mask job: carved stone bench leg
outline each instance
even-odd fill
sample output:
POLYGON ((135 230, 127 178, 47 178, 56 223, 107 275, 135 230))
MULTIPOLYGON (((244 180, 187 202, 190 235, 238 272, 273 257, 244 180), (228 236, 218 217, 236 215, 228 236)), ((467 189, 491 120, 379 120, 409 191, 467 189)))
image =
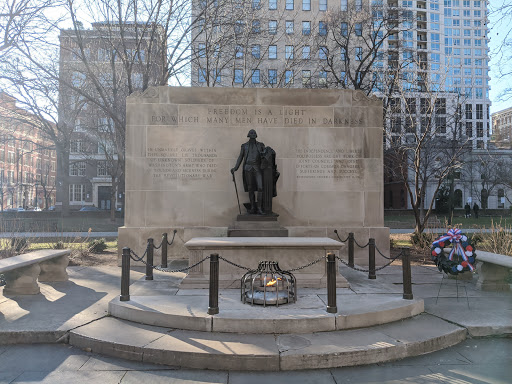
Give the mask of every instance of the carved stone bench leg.
POLYGON ((40 293, 40 288, 37 282, 41 269, 38 263, 29 266, 20 268, 4 273, 6 284, 3 293, 5 296, 16 295, 32 295, 40 293))
POLYGON ((68 276, 66 269, 69 263, 68 255, 63 255, 63 256, 56 258, 51 259, 40 263, 41 272, 39 276, 39 281, 43 282, 62 281, 67 281, 69 277, 68 276))
POLYGON ((479 277, 477 283, 477 288, 486 291, 510 291, 510 285, 507 281, 509 269, 505 267, 491 263, 479 262, 477 269, 479 277))

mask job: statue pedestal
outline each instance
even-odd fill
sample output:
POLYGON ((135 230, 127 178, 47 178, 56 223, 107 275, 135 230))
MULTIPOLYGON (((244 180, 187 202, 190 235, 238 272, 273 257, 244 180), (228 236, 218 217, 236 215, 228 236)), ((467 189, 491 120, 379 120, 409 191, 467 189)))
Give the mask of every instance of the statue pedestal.
MULTIPOLYGON (((282 270, 289 270, 303 266, 323 258, 324 259, 303 269, 292 272, 296 278, 298 287, 317 288, 325 288, 327 284, 327 265, 325 257, 328 252, 333 252, 338 255, 340 250, 345 245, 330 238, 304 237, 262 237, 258 238, 250 237, 205 237, 203 238, 193 238, 184 245, 190 250, 189 265, 193 265, 213 253, 217 253, 224 259, 247 268, 256 269, 260 261, 277 261, 282 270)), ((184 289, 209 289, 210 260, 208 260, 191 269, 180 285, 184 289)), ((219 263, 219 285, 220 289, 231 288, 240 289, 240 279, 247 270, 239 268, 221 259, 219 263)), ((348 288, 349 284, 339 271, 337 258, 336 261, 336 286, 340 288, 348 288)))
POLYGON ((278 215, 274 214, 264 215, 258 215, 242 214, 237 216, 234 226, 228 228, 228 237, 288 237, 288 229, 281 226, 277 219, 278 215))

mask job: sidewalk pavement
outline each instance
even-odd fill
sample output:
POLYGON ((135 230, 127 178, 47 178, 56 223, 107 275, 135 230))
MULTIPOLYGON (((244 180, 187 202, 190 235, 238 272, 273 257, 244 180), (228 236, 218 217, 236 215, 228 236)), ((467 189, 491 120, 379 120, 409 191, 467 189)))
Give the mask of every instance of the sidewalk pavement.
MULTIPOLYGON (((253 383, 279 379, 280 383, 452 383, 510 383, 512 375, 512 338, 497 337, 512 335, 512 292, 482 292, 475 288, 476 275, 472 281, 447 278, 432 266, 412 266, 413 291, 415 298, 424 298, 426 312, 466 328, 470 337, 485 336, 497 336, 492 338, 470 338, 457 346, 427 355, 405 359, 397 362, 367 366, 324 370, 271 373, 208 371, 188 370, 133 362, 95 355, 63 344, 47 344, 65 336, 67 331, 107 316, 107 303, 120 293, 120 267, 67 267, 70 278, 68 282, 40 283, 41 295, 5 298, 0 287, 0 383, 112 383, 132 383, 149 380, 153 383, 253 383)), ((368 280, 366 274, 342 266, 341 272, 351 284, 351 290, 356 294, 402 294, 402 272, 400 266, 390 266, 378 272, 376 280, 368 280)), ((167 286, 176 288, 184 275, 177 272, 174 276, 166 276, 167 286)), ((133 268, 132 279, 143 277, 143 268, 133 268)), ((185 267, 186 261, 172 261, 170 268, 185 267)), ((155 272, 155 280, 159 280, 160 272, 155 272)))

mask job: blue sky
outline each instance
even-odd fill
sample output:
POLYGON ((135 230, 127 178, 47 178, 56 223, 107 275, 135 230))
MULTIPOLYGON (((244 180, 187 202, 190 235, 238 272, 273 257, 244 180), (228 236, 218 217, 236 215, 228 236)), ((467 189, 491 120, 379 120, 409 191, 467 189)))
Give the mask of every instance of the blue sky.
MULTIPOLYGON (((512 87, 512 76, 504 77, 499 77, 498 64, 498 57, 496 53, 503 44, 504 38, 509 34, 512 27, 512 15, 508 15, 498 23, 498 20, 501 15, 496 13, 491 12, 489 18, 491 30, 489 34, 490 38, 490 55, 491 59, 490 64, 490 70, 491 83, 490 98, 492 102, 491 113, 493 113, 507 108, 512 107, 512 97, 508 100, 499 100, 499 95, 506 86, 512 87)), ((507 0, 490 0, 490 8, 497 7, 507 0)), ((508 66, 512 69, 512 63, 508 62, 502 62, 502 65, 508 66)))

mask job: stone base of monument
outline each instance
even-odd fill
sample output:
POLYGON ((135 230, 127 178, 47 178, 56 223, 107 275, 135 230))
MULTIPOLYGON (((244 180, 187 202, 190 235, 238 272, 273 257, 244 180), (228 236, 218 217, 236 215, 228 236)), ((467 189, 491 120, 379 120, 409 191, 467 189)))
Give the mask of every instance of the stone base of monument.
POLYGON ((278 215, 275 214, 271 215, 256 215, 242 214, 237 216, 237 218, 232 227, 228 227, 228 237, 288 237, 288 229, 280 225, 277 219, 278 215))
MULTIPOLYGON (((325 257, 328 252, 333 252, 339 255, 339 250, 345 245, 330 238, 304 237, 205 237, 192 239, 184 244, 190 251, 189 265, 193 265, 213 253, 217 253, 222 258, 219 262, 219 288, 240 288, 240 279, 248 269, 257 269, 259 261, 277 261, 282 270, 288 271, 292 270, 296 278, 298 287, 319 288, 325 288, 327 283, 326 261, 325 257)), ((181 284, 181 288, 209 288, 210 266, 208 260, 191 269, 181 284)), ((347 280, 339 272, 337 260, 336 287, 349 288, 347 280)))
POLYGON ((69 344, 94 352, 137 361, 196 369, 255 371, 279 371, 330 368, 371 364, 390 361, 443 349, 458 343, 465 339, 467 333, 465 329, 436 317, 422 313, 424 309, 423 300, 404 300, 397 294, 359 295, 348 289, 337 289, 338 314, 326 313, 326 290, 308 289, 299 290, 297 302, 279 307, 250 306, 241 302, 239 290, 221 290, 219 297, 219 314, 212 316, 207 314, 208 294, 206 290, 190 290, 176 289, 164 295, 154 296, 136 296, 139 286, 149 287, 157 281, 142 281, 133 284, 131 300, 123 302, 116 298, 109 303, 110 316, 71 330, 69 344))

